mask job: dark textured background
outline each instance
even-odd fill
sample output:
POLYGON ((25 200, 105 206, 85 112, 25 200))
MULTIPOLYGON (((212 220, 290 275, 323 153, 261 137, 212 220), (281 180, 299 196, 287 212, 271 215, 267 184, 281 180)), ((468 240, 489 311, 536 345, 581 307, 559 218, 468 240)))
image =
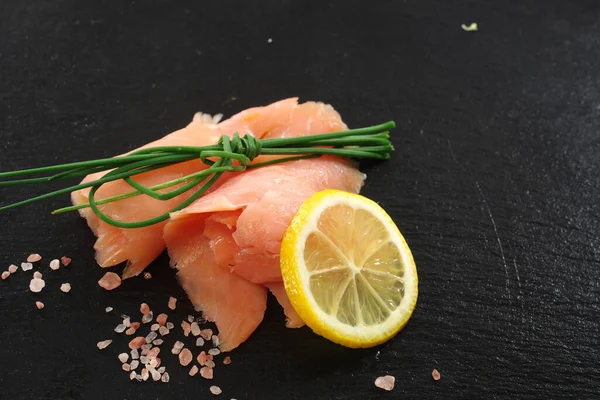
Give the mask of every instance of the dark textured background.
MULTIPOLYGON (((395 119, 400 126, 392 133, 396 150, 391 161, 363 167, 369 177, 364 193, 381 203, 397 222, 413 250, 420 277, 420 298, 413 318, 397 338, 376 349, 361 351, 341 349, 306 330, 285 330, 279 308, 272 300, 264 322, 248 342, 233 353, 234 364, 216 369, 215 382, 225 390, 220 398, 255 399, 420 399, 502 399, 599 398, 600 211, 598 205, 600 156, 600 6, 597 0, 557 1, 291 1, 39 1, 1 0, 0 5, 0 170, 8 170, 118 154, 186 125, 197 110, 229 116, 242 109, 294 95, 333 103, 352 127, 395 119), (389 373, 397 377, 396 389, 388 395, 373 387, 374 378, 389 373), (463 32, 461 23, 479 22, 480 32, 463 32), (440 369, 442 380, 433 382, 431 369, 440 369)), ((123 337, 102 353, 95 348, 96 341, 109 337, 118 318, 103 311, 107 304, 133 315, 143 299, 159 311, 170 294, 183 295, 164 256, 150 267, 153 280, 132 279, 115 292, 105 293, 95 283, 104 272, 94 265, 92 233, 75 214, 52 218, 47 212, 69 201, 64 197, 0 215, 0 270, 36 251, 49 258, 69 254, 74 264, 54 274, 43 268, 48 287, 37 297, 27 291, 29 279, 22 271, 0 284, 0 399, 188 399, 211 398, 206 380, 189 378, 172 357, 163 357, 171 371, 171 384, 130 383, 115 356, 126 343, 123 337), (57 289, 66 280, 74 287, 67 296, 57 289), (33 307, 36 297, 47 303, 42 313, 33 307)), ((43 187, 21 187, 0 191, 0 202, 10 202, 39 192, 43 187)), ((177 318, 183 318, 190 306, 179 306, 177 318)))

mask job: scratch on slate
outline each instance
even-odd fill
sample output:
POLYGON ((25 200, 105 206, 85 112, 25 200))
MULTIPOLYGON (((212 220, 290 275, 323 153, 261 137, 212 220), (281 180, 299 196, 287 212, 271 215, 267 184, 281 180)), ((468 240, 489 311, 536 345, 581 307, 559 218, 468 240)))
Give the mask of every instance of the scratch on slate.
MULTIPOLYGON (((501 241, 498 231, 497 226, 485 197, 478 182, 475 179, 475 184, 479 194, 480 199, 485 207, 493 226, 503 264, 505 275, 505 282, 508 299, 510 304, 511 300, 510 283, 510 279, 509 275, 508 268, 501 241)), ((459 162, 453 150, 452 145, 449 139, 447 141, 451 157, 460 168, 464 171, 467 171, 459 162)), ((519 285, 520 289, 520 279, 518 279, 519 285)), ((518 278, 518 272, 517 275, 518 278)))

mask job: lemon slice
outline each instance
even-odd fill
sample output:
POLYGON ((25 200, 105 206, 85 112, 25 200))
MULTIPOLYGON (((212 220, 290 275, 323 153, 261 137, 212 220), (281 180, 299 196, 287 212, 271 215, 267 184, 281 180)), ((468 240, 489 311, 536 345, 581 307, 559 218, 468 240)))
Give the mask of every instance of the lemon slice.
POLYGON ((286 291, 294 308, 307 325, 316 333, 336 343, 353 348, 370 347, 383 343, 397 334, 407 323, 415 307, 418 293, 418 277, 412 254, 405 240, 388 214, 376 203, 362 196, 335 190, 327 190, 315 194, 303 204, 293 219, 284 236, 281 249, 281 269, 286 291))

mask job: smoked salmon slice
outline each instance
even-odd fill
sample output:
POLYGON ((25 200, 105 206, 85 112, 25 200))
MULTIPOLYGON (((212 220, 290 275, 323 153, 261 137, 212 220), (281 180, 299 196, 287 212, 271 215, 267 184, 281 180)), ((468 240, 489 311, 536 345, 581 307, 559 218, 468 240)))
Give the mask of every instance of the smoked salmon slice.
MULTIPOLYGON (((136 229, 123 229, 115 227, 100 220, 90 208, 80 209, 80 215, 86 219, 89 226, 97 237, 94 247, 96 251, 96 259, 99 265, 104 268, 127 262, 122 278, 127 278, 140 274, 165 248, 163 230, 166 222, 136 229)), ((202 146, 215 144, 222 135, 232 135, 236 132, 241 135, 250 134, 258 138, 274 132, 285 132, 279 127, 285 125, 282 121, 269 123, 271 115, 285 114, 291 115, 293 109, 297 108, 297 98, 290 98, 266 106, 247 109, 227 120, 220 122, 203 114, 198 114, 188 126, 140 148, 147 148, 161 146, 202 146)), ((101 205, 100 209, 109 216, 118 220, 130 222, 146 219, 165 213, 185 200, 193 192, 188 192, 167 201, 160 201, 147 196, 141 196, 101 205)), ((147 186, 155 185, 187 175, 208 168, 198 160, 175 165, 135 176, 135 180, 147 186)), ((123 181, 115 181, 103 185, 97 192, 97 200, 132 191, 131 187, 123 181)), ((73 205, 88 203, 89 188, 71 193, 73 205)), ((102 177, 106 172, 85 176, 83 183, 102 177)), ((229 176, 234 174, 226 174, 210 189, 213 190, 229 176)))

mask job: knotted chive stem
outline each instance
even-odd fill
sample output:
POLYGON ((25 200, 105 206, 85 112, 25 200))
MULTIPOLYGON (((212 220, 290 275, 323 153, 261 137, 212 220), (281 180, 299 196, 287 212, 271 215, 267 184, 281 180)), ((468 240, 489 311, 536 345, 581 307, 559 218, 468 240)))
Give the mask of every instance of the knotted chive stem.
POLYGON ((188 206, 201 196, 226 172, 237 172, 296 160, 330 155, 361 159, 388 159, 393 148, 389 140, 389 130, 395 128, 395 123, 390 121, 380 125, 338 132, 296 137, 259 140, 250 135, 240 136, 236 133, 231 136, 223 135, 217 144, 206 146, 161 146, 142 149, 122 156, 0 173, 0 187, 16 185, 44 183, 57 180, 81 177, 100 172, 109 171, 96 180, 67 187, 15 203, 0 207, 0 212, 60 195, 89 188, 89 203, 57 209, 52 214, 59 214, 89 207, 101 220, 116 227, 129 229, 149 226, 167 220, 170 214, 188 206), (105 214, 98 206, 140 195, 146 195, 160 201, 170 200, 191 190, 195 190, 193 194, 169 211, 153 218, 135 222, 118 221, 105 214), (149 188, 134 180, 135 176, 169 166, 198 159, 209 168, 149 188), (98 200, 94 197, 103 184, 121 179, 134 189, 130 192, 98 200), (260 155, 286 156, 252 164, 253 160, 260 155), (49 173, 55 173, 47 176, 28 178, 23 177, 49 173), (158 191, 174 186, 179 187, 164 193, 158 191), (20 178, 10 180, 6 178, 20 178))

